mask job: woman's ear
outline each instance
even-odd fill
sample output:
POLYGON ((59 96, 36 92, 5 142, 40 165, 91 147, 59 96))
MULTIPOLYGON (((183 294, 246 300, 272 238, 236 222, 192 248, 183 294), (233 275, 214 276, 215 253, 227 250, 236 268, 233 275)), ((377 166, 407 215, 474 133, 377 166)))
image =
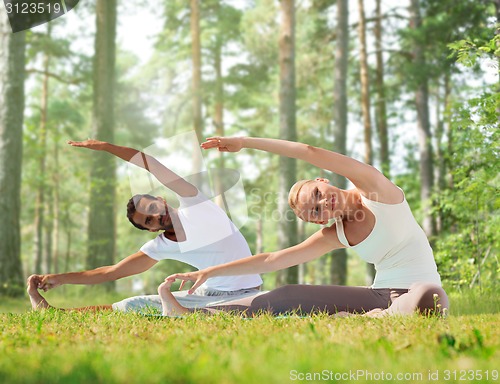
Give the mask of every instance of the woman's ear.
POLYGON ((324 178, 316 178, 315 181, 323 182, 329 184, 330 182, 328 179, 324 178))

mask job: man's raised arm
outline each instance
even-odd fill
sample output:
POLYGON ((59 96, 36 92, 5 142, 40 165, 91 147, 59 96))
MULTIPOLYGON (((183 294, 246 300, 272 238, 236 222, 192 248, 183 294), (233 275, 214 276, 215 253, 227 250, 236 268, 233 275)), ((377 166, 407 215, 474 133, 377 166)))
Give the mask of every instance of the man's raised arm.
POLYGON ((184 197, 195 196, 198 192, 197 188, 169 169, 153 157, 135 149, 116 145, 106 142, 90 139, 81 142, 75 141, 68 141, 69 144, 75 147, 80 147, 95 150, 107 152, 128 162, 147 170, 157 178, 159 182, 177 194, 184 197))

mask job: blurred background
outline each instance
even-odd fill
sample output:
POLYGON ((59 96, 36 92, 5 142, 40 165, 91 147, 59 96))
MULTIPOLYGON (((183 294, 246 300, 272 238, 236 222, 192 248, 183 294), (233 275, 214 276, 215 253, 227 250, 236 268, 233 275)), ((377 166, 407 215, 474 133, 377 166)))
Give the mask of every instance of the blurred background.
MULTIPOLYGON (((431 242, 445 287, 453 292, 472 289, 498 291, 499 197, 499 23, 500 1, 474 0, 254 0, 175 0, 161 1, 81 0, 77 7, 55 21, 12 35, 4 8, 0 4, 0 213, 0 293, 9 296, 24 295, 25 278, 33 273, 60 273, 109 265, 135 252, 156 234, 137 230, 127 221, 125 206, 134 189, 134 178, 125 164, 108 155, 67 146, 66 141, 93 138, 139 149, 160 148, 179 135, 193 135, 200 142, 208 136, 260 136, 298 141, 336 151, 374 165, 405 191, 407 200, 431 242)), ((202 153, 203 168, 225 168, 239 171, 244 195, 241 230, 255 254, 297 244, 319 228, 296 220, 285 203, 289 188, 297 179, 325 177, 341 188, 351 188, 346 180, 303 163, 248 149, 237 154, 202 153)), ((354 252, 341 250, 299 267, 264 276, 266 290, 287 283, 370 285, 374 268, 361 261, 354 252)), ((163 261, 146 273, 105 285, 105 289, 121 295, 155 293, 157 285, 169 274, 190 269, 176 261, 163 261)), ((186 166, 185 156, 168 156, 164 164, 172 168, 186 166)), ((62 292, 75 295, 87 287, 62 287, 62 292)), ((176 147, 191 159, 190 148, 176 147)), ((200 164, 193 160, 193 170, 200 170, 200 164)))

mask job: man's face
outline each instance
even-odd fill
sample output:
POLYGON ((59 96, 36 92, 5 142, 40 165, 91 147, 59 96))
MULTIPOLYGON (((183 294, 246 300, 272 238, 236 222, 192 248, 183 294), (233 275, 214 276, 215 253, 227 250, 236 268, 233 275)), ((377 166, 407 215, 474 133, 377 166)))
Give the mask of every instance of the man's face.
POLYGON ((158 232, 156 231, 171 229, 172 227, 171 219, 168 210, 167 202, 161 197, 152 198, 142 197, 136 205, 136 211, 132 218, 135 223, 142 226, 151 232, 158 232))

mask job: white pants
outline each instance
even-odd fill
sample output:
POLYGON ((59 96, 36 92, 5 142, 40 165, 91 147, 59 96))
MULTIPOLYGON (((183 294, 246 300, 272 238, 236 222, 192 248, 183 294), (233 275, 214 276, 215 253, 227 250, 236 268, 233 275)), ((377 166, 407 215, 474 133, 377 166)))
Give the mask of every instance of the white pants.
MULTIPOLYGON (((209 288, 199 288, 192 294, 188 296, 187 291, 177 291, 172 293, 182 306, 189 308, 203 308, 207 306, 218 305, 226 303, 235 300, 265 293, 255 288, 232 291, 221 291, 209 288)), ((161 313, 162 309, 161 301, 159 295, 145 295, 141 296, 134 296, 112 304, 113 311, 134 312, 149 314, 154 313, 161 313)))

